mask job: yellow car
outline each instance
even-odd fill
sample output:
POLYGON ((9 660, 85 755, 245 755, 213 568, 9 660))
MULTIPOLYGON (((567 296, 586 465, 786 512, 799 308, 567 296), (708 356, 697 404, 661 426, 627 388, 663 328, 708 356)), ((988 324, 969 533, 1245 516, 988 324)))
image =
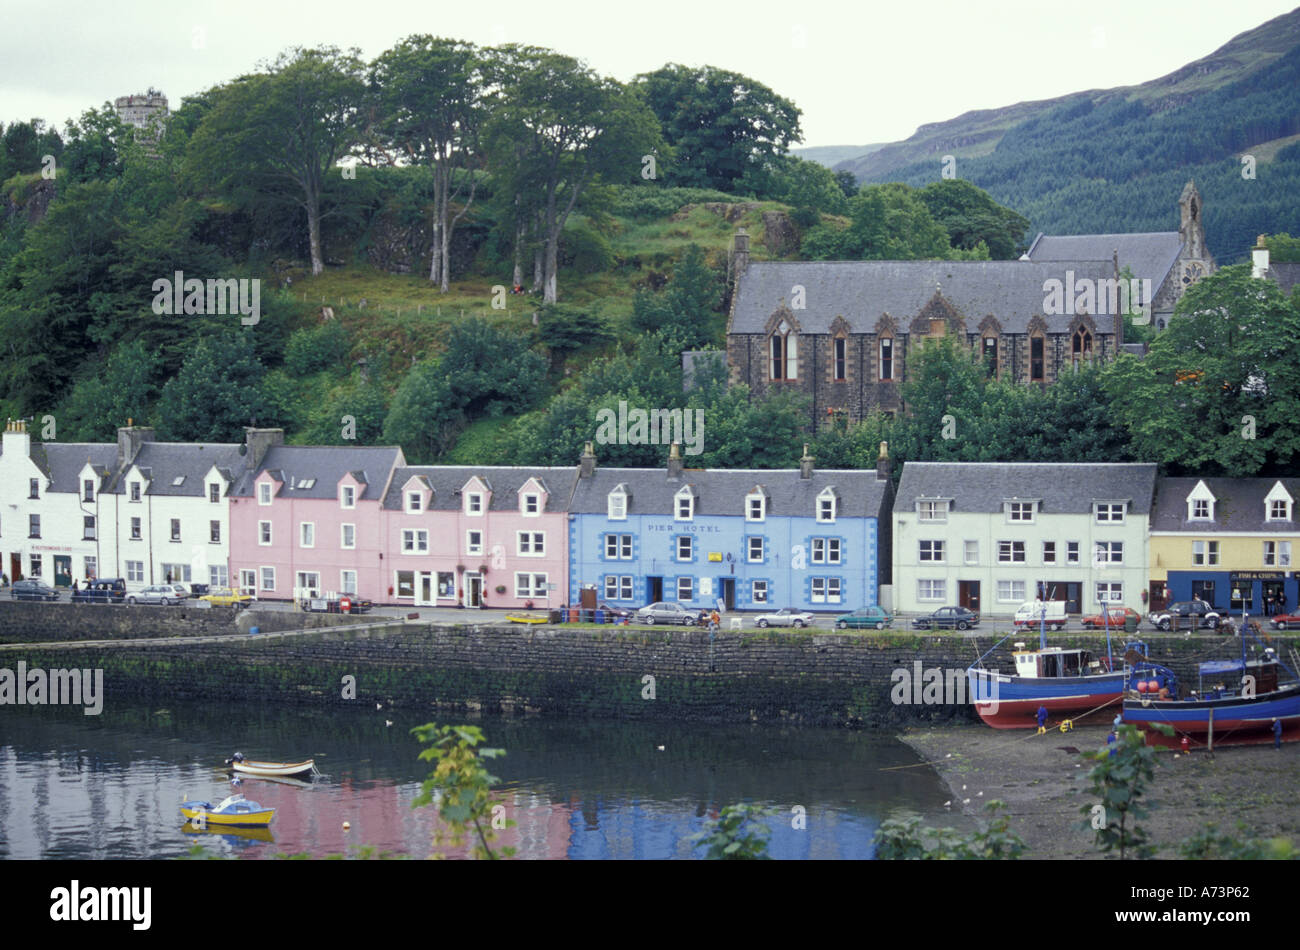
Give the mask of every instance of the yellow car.
POLYGON ((255 599, 250 595, 239 592, 229 588, 211 588, 209 593, 198 598, 199 600, 208 602, 215 606, 232 606, 237 609, 248 606, 255 599))

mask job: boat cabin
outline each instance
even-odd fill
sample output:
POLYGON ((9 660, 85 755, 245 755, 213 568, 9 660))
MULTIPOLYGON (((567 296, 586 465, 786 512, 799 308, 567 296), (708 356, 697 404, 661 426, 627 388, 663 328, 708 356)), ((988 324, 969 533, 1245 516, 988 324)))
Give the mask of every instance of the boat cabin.
POLYGON ((1100 672, 1101 665, 1088 650, 1051 647, 1038 650, 1027 650, 1017 649, 1013 654, 1017 676, 1035 678, 1053 678, 1092 675, 1100 672))
POLYGON ((1239 659, 1202 662, 1198 666, 1198 692, 1202 698, 1214 698, 1236 695, 1240 692, 1246 675, 1253 677, 1253 694, 1258 695, 1273 692, 1278 689, 1278 662, 1270 649, 1264 658, 1251 660, 1244 663, 1239 659))

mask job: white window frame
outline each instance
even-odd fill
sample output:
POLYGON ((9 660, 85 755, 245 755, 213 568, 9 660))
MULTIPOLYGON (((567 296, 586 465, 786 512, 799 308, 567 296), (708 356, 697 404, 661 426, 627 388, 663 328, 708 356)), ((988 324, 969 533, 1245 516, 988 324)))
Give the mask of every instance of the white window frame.
POLYGON ((1103 606, 1110 606, 1123 603, 1123 582, 1097 581, 1094 585, 1094 599, 1097 604, 1103 606))
POLYGON ((1123 564, 1123 541, 1094 541, 1094 559, 1096 564, 1123 564))
POLYGON ((535 531, 516 531, 517 556, 524 557, 545 557, 545 532, 535 531))
POLYGON ((917 502, 917 512, 918 522, 935 523, 947 523, 949 511, 949 502, 945 500, 922 500, 917 502))
POLYGON ((627 493, 622 491, 612 491, 607 497, 607 514, 608 520, 619 521, 626 521, 628 516, 627 493))
POLYGON ((269 482, 259 482, 257 487, 258 497, 258 506, 268 506, 272 504, 272 484, 269 482))
POLYGON ((831 489, 827 488, 818 494, 816 501, 816 522, 826 524, 835 523, 838 512, 838 499, 831 489))
POLYGON ((945 563, 945 540, 921 539, 918 543, 918 562, 927 563, 945 563))
POLYGON ((354 569, 340 569, 339 576, 339 593, 351 596, 357 596, 358 592, 357 581, 358 583, 358 572, 354 569))
POLYGON ((1076 541, 1066 541, 1065 563, 1068 565, 1076 565, 1080 564, 1080 542, 1076 541))
POLYGON ((423 492, 417 489, 405 491, 405 497, 406 503, 405 512, 409 514, 419 514, 424 511, 423 496, 423 492))
POLYGON ((692 521, 695 510, 695 498, 692 492, 687 488, 683 488, 674 495, 674 519, 678 521, 692 521))
POLYGON ((1291 566, 1291 542, 1287 540, 1269 540, 1264 542, 1264 558, 1263 562, 1265 566, 1287 567, 1291 566))
POLYGON ((1012 501, 1006 503, 1006 522, 1012 524, 1034 524, 1036 516, 1035 503, 1030 501, 1012 501))
POLYGON ((1103 524, 1124 524, 1126 517, 1126 503, 1100 503, 1095 506, 1094 514, 1096 523, 1103 524))
POLYGON ((766 545, 764 536, 755 535, 747 536, 746 543, 746 553, 747 563, 762 563, 765 559, 766 549, 766 545), (755 549, 757 546, 757 556, 755 556, 755 549))
POLYGON ((258 522, 258 542, 259 546, 271 546, 273 543, 273 522, 269 520, 262 520, 258 522))
POLYGON ((917 578, 917 598, 919 602, 933 603, 946 601, 946 579, 940 578, 917 578))
POLYGON ((675 560, 679 562, 689 562, 694 560, 694 538, 690 535, 676 535, 674 548, 675 560))
POLYGON ((402 551, 403 555, 420 554, 427 554, 429 549, 429 534, 428 529, 402 529, 402 551))
POLYGON ((963 560, 965 565, 977 565, 979 562, 979 541, 977 540, 964 540, 963 545, 963 560))
POLYGON ((695 591, 694 578, 690 576, 677 577, 676 590, 678 602, 691 601, 695 600, 695 591), (683 589, 686 591, 686 596, 682 597, 683 589))
POLYGON ((998 564, 1022 564, 1026 562, 1025 542, 1021 540, 998 540, 998 564), (1005 558, 1003 550, 1004 545, 1008 546, 1005 558), (1019 545, 1019 555, 1017 559, 1017 545, 1019 545))
POLYGON ((465 513, 467 516, 480 517, 484 515, 484 496, 482 492, 467 492, 465 496, 465 513))
POLYGON ((1026 582, 1022 580, 1004 579, 997 579, 996 598, 999 603, 1015 603, 1019 604, 1025 601, 1026 582))
POLYGON ((351 550, 356 548, 356 523, 340 523, 340 549, 345 550, 351 550), (348 543, 348 530, 351 529, 351 543, 348 543))
POLYGON ((261 566, 259 576, 260 590, 265 591, 275 591, 277 586, 276 569, 274 566, 261 566), (268 576, 270 581, 269 586, 267 582, 268 576))
POLYGON ((356 508, 356 493, 355 486, 348 485, 344 485, 340 487, 340 507, 348 511, 356 508))
POLYGON ((209 565, 209 587, 229 587, 229 573, 227 565, 209 565))
POLYGON ((478 529, 468 529, 466 532, 466 544, 465 553, 468 555, 474 555, 481 556, 483 553, 483 532, 478 529), (476 534, 478 537, 478 544, 474 544, 472 539, 476 534))
POLYGON ((314 532, 315 522, 300 522, 300 548, 307 549, 314 548, 314 532))
POLYGON ((760 493, 749 493, 745 499, 745 505, 746 521, 751 522, 765 522, 767 504, 766 503, 766 497, 760 493))
POLYGON ((1055 565, 1058 563, 1057 554, 1057 542, 1054 540, 1044 540, 1042 543, 1042 563, 1045 565, 1055 565))
MULTIPOLYGON (((126 576, 126 581, 134 583, 144 583, 144 562, 136 560, 125 560, 126 576)), ((39 574, 39 570, 35 573, 39 574)))
POLYGON ((768 587, 768 581, 764 579, 755 579, 751 585, 751 602, 757 604, 763 604, 765 605, 769 603, 768 596, 769 592, 768 587))
POLYGON ((534 492, 528 492, 521 495, 521 515, 525 517, 540 517, 542 512, 541 497, 540 493, 534 492))
POLYGON ((258 570, 255 568, 241 568, 239 571, 239 585, 238 592, 253 595, 255 596, 258 590, 258 570))

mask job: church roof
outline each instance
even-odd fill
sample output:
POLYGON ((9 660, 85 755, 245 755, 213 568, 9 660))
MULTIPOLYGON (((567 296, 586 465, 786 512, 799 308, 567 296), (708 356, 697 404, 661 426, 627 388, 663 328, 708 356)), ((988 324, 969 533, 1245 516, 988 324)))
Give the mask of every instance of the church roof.
POLYGON ((802 286, 805 308, 789 313, 801 333, 828 333, 836 317, 843 317, 854 333, 871 333, 882 314, 893 316, 901 333, 909 333, 909 324, 935 296, 936 291, 964 317, 967 332, 975 333, 985 316, 994 316, 1004 333, 1027 333, 1030 319, 1041 314, 1051 333, 1066 333, 1074 315, 1043 315, 1047 280, 1065 281, 1067 269, 1074 271, 1074 279, 1113 279, 1114 270, 1108 250, 1104 259, 1065 262, 985 261, 903 261, 752 262, 741 277, 728 333, 759 334, 767 332, 769 320, 779 307, 793 303, 796 287, 802 286))
POLYGON ((1183 249, 1183 241, 1178 232, 1159 232, 1057 236, 1039 234, 1026 254, 1030 260, 1036 262, 1067 262, 1101 260, 1112 261, 1117 250, 1121 271, 1126 265, 1137 279, 1150 279, 1153 293, 1159 290, 1183 249))

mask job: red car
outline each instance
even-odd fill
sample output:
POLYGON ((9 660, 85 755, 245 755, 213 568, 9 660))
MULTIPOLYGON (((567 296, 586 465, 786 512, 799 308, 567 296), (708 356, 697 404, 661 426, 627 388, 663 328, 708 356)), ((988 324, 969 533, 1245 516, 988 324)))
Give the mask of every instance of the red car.
POLYGON ((1275 629, 1284 631, 1290 629, 1300 629, 1300 615, 1294 614, 1284 614, 1272 617, 1268 619, 1269 625, 1275 629))
POLYGON ((1123 629, 1126 617, 1133 617, 1139 624, 1143 618, 1139 613, 1128 607, 1111 607, 1105 609, 1106 617, 1100 612, 1094 615, 1081 617, 1081 622, 1085 629, 1101 629, 1108 624, 1112 628, 1123 629))

